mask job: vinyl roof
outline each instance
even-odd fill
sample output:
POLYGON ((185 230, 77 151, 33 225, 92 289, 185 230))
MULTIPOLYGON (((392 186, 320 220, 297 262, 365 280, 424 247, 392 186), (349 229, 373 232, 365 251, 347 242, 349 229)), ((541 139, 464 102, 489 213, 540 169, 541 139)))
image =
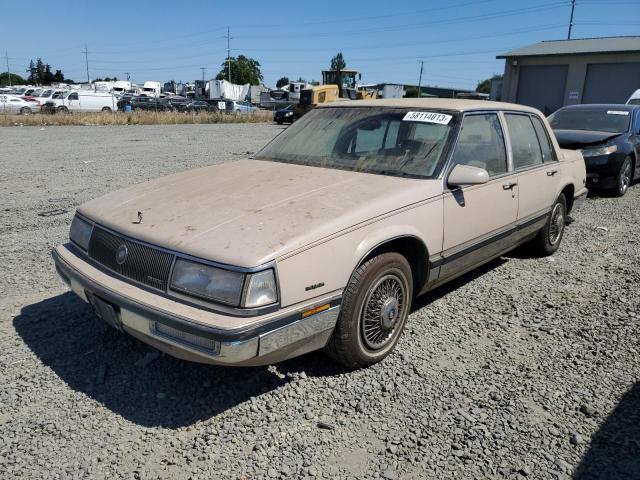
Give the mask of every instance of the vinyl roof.
POLYGON ((466 111, 481 110, 513 110, 531 112, 541 114, 538 110, 527 106, 516 104, 501 102, 496 102, 483 100, 461 99, 433 98, 392 98, 388 99, 362 100, 349 100, 332 102, 318 105, 318 108, 341 107, 385 107, 408 108, 418 108, 436 110, 445 110, 462 112, 466 111))
POLYGON ((556 40, 544 41, 511 51, 497 56, 497 58, 528 56, 569 55, 599 53, 623 53, 640 52, 640 36, 626 36, 624 37, 613 37, 591 38, 568 40, 556 40))

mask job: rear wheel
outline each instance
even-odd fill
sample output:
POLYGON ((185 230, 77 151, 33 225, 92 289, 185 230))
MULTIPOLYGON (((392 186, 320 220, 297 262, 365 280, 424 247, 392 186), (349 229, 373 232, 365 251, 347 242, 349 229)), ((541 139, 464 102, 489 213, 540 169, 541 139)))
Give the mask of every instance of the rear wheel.
POLYGON ((22 107, 20 110, 20 114, 25 115, 30 115, 32 112, 31 108, 27 107, 22 107))
POLYGON ((534 253, 540 256, 548 256, 553 254, 559 248, 563 235, 566 223, 567 211, 567 203, 564 194, 560 194, 553 206, 550 214, 544 227, 538 233, 531 242, 530 245, 534 253))
POLYGON ((387 252, 372 258, 360 266, 353 274, 344 292, 340 315, 333 333, 324 351, 333 359, 349 368, 356 369, 377 363, 386 357, 394 348, 401 334, 410 310, 413 292, 413 283, 411 269, 405 257, 395 252, 387 252))
POLYGON ((110 107, 103 107, 101 111, 106 113, 110 113, 112 111, 110 107))
POLYGON ((626 157, 619 171, 616 186, 614 190, 615 196, 620 197, 624 196, 627 191, 633 180, 633 170, 632 161, 630 157, 626 157))

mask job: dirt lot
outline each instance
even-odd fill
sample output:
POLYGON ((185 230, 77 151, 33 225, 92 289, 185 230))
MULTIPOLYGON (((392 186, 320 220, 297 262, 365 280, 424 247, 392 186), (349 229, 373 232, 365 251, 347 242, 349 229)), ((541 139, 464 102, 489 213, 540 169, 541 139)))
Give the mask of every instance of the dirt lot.
POLYGON ((52 245, 65 241, 75 205, 108 191, 179 170, 226 161, 254 151, 279 132, 281 127, 260 124, 106 127, 0 128, 0 386, 0 478, 299 478, 561 478, 640 478, 640 243, 640 184, 621 199, 591 197, 573 219, 557 255, 540 260, 513 253, 418 301, 396 352, 382 363, 362 371, 346 372, 331 364, 322 354, 313 354, 271 367, 238 370, 191 364, 165 356, 94 321, 90 309, 68 291, 56 275, 49 254, 52 245))

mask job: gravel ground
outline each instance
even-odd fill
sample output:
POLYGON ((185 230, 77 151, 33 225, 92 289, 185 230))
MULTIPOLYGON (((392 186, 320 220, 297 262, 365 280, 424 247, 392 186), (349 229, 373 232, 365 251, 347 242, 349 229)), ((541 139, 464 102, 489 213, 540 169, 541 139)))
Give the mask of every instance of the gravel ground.
POLYGON ((0 256, 0 478, 167 478, 280 478, 536 478, 640 478, 640 439, 639 270, 640 184, 621 199, 592 197, 574 217, 559 251, 551 258, 533 259, 515 252, 419 300, 395 353, 382 363, 358 372, 345 372, 317 353, 269 367, 239 370, 192 364, 161 355, 145 345, 96 322, 87 306, 69 292, 55 274, 49 252, 52 246, 66 240, 74 206, 108 191, 179 170, 231 160, 259 148, 281 130, 273 125, 192 125, 161 127, 88 127, 16 128, 0 130, 0 256))

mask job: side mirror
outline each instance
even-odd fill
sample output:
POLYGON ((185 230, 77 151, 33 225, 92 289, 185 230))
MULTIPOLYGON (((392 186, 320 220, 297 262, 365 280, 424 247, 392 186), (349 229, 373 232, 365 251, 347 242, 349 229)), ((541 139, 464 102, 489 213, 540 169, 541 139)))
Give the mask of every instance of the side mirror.
POLYGON ((489 181, 489 173, 484 169, 467 165, 459 164, 458 163, 450 173, 447 182, 449 186, 461 187, 463 186, 484 184, 489 181))

